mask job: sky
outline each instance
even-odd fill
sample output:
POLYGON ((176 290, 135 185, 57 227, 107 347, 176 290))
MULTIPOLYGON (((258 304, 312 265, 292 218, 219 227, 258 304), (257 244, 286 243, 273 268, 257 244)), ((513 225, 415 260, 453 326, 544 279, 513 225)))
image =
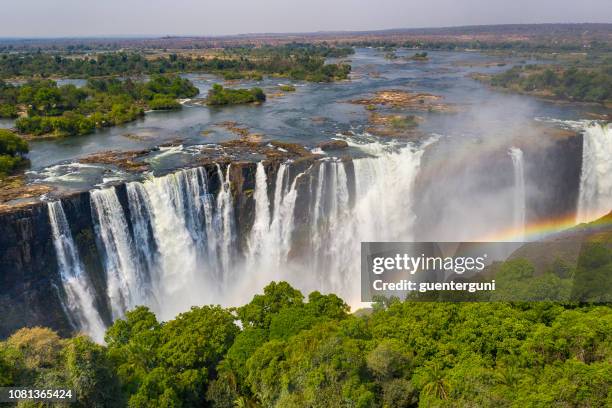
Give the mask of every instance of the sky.
POLYGON ((439 27, 469 25, 519 23, 612 22, 612 0, 358 0, 143 0, 0 0, 0 37, 52 37, 162 35, 220 35, 250 33, 272 33, 350 30, 371 30, 395 28, 439 27))

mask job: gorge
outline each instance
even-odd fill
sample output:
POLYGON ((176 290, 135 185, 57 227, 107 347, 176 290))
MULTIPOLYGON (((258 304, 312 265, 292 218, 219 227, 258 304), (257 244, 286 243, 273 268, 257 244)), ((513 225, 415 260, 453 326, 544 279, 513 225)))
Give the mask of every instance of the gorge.
MULTIPOLYGON (((355 137, 346 140, 361 156, 211 163, 137 181, 127 182, 6 211, 0 214, 1 267, 14 274, 4 274, 0 305, 4 317, 0 331, 3 336, 24 325, 46 325, 66 334, 82 330, 101 342, 105 327, 136 305, 148 305, 163 321, 195 304, 218 303, 229 305, 241 303, 272 280, 286 280, 303 289, 339 293, 354 304, 359 304, 359 246, 361 241, 407 241, 419 239, 418 232, 428 217, 420 218, 418 201, 428 190, 418 180, 426 169, 431 147, 441 142, 434 138, 418 144, 388 144, 355 137)), ((564 152, 583 162, 573 181, 561 180, 566 186, 576 186, 576 191, 564 191, 546 200, 555 203, 546 210, 549 217, 564 216, 564 208, 573 206, 580 220, 589 221, 609 211, 611 172, 606 170, 609 160, 601 146, 610 149, 612 136, 608 125, 586 124, 581 137, 559 140, 544 152, 511 148, 505 158, 508 175, 497 179, 502 206, 509 188, 508 220, 511 225, 526 217, 528 223, 538 223, 537 205, 530 203, 534 186, 555 184, 549 174, 567 175, 567 164, 559 164, 557 169, 543 169, 551 164, 537 161, 538 155, 564 152), (583 140, 581 150, 574 147, 576 140, 583 140)), ((444 212, 445 202, 440 202, 437 211, 444 212)), ((519 235, 524 237, 525 225, 521 226, 519 235)), ((481 157, 479 166, 488 161, 481 157)))

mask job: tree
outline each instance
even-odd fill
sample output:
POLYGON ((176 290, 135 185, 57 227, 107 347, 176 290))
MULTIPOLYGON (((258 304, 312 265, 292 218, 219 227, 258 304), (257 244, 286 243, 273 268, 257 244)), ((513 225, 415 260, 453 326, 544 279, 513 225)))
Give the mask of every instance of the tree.
POLYGON ((0 179, 4 176, 12 173, 19 168, 24 166, 27 162, 24 156, 29 151, 28 143, 24 140, 10 131, 4 129, 0 129, 0 179))
POLYGON ((255 295, 250 303, 236 309, 237 314, 243 325, 250 327, 264 328, 265 329, 269 328, 273 315, 279 312, 282 308, 302 304, 303 300, 303 296, 300 291, 293 288, 286 282, 272 282, 265 287, 263 295, 255 295))
POLYGON ((373 350, 368 353, 366 359, 368 367, 378 379, 382 381, 400 377, 409 376, 411 365, 411 361, 410 357, 399 342, 395 340, 387 339, 379 343, 373 350))
POLYGON ((81 406, 86 407, 113 407, 123 405, 123 401, 118 378, 110 362, 107 357, 105 348, 92 342, 88 337, 79 336, 69 340, 64 350, 66 373, 70 387, 76 395, 81 406))

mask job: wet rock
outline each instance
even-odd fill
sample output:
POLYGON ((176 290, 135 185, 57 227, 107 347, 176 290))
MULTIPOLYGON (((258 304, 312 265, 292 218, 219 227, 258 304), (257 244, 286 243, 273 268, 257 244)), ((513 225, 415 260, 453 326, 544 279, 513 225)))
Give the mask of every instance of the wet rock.
POLYGON ((370 126, 365 130, 369 133, 376 136, 389 137, 398 137, 402 138, 420 136, 420 133, 416 131, 417 126, 422 120, 422 118, 412 115, 399 115, 395 114, 387 115, 374 112, 369 115, 369 122, 370 126))
POLYGON ((354 100, 350 101, 350 103, 368 106, 381 105, 396 108, 401 108, 422 111, 445 112, 456 112, 455 106, 440 102, 442 98, 441 96, 424 93, 414 93, 401 90, 385 90, 376 92, 373 97, 354 100))
POLYGON ((151 167, 145 162, 137 160, 147 155, 152 150, 140 150, 138 151, 129 151, 125 152, 111 151, 103 152, 94 154, 80 159, 79 162, 93 164, 91 163, 113 165, 126 171, 141 172, 148 171, 151 167))
POLYGON ((38 197, 51 191, 53 189, 49 186, 38 184, 27 184, 24 175, 8 177, 0 181, 0 212, 10 209, 12 207, 27 205, 36 200, 38 197))
POLYGON ((324 151, 334 150, 345 149, 343 148, 348 148, 348 144, 346 141, 342 140, 332 140, 328 141, 325 141, 318 144, 317 147, 324 151))
POLYGON ((232 121, 223 121, 225 122, 218 123, 216 126, 223 128, 235 134, 240 137, 245 137, 250 133, 249 128, 245 126, 241 126, 238 122, 232 121))

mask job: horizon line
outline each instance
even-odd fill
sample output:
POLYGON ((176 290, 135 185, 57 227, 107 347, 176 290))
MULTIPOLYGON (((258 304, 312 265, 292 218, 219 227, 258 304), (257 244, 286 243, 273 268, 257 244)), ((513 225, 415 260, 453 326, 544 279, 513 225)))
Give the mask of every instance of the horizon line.
POLYGON ((92 40, 115 39, 160 39, 183 38, 213 38, 218 39, 222 38, 264 36, 269 36, 273 35, 278 36, 313 35, 338 34, 371 33, 379 33, 397 31, 454 29, 482 27, 534 26, 557 25, 589 25, 610 26, 612 29, 612 23, 592 22, 544 22, 542 23, 513 23, 460 25, 440 26, 402 27, 355 30, 357 29, 335 30, 303 31, 295 32, 258 32, 223 34, 122 34, 76 35, 54 36, 0 36, 0 41, 5 40, 92 40))

